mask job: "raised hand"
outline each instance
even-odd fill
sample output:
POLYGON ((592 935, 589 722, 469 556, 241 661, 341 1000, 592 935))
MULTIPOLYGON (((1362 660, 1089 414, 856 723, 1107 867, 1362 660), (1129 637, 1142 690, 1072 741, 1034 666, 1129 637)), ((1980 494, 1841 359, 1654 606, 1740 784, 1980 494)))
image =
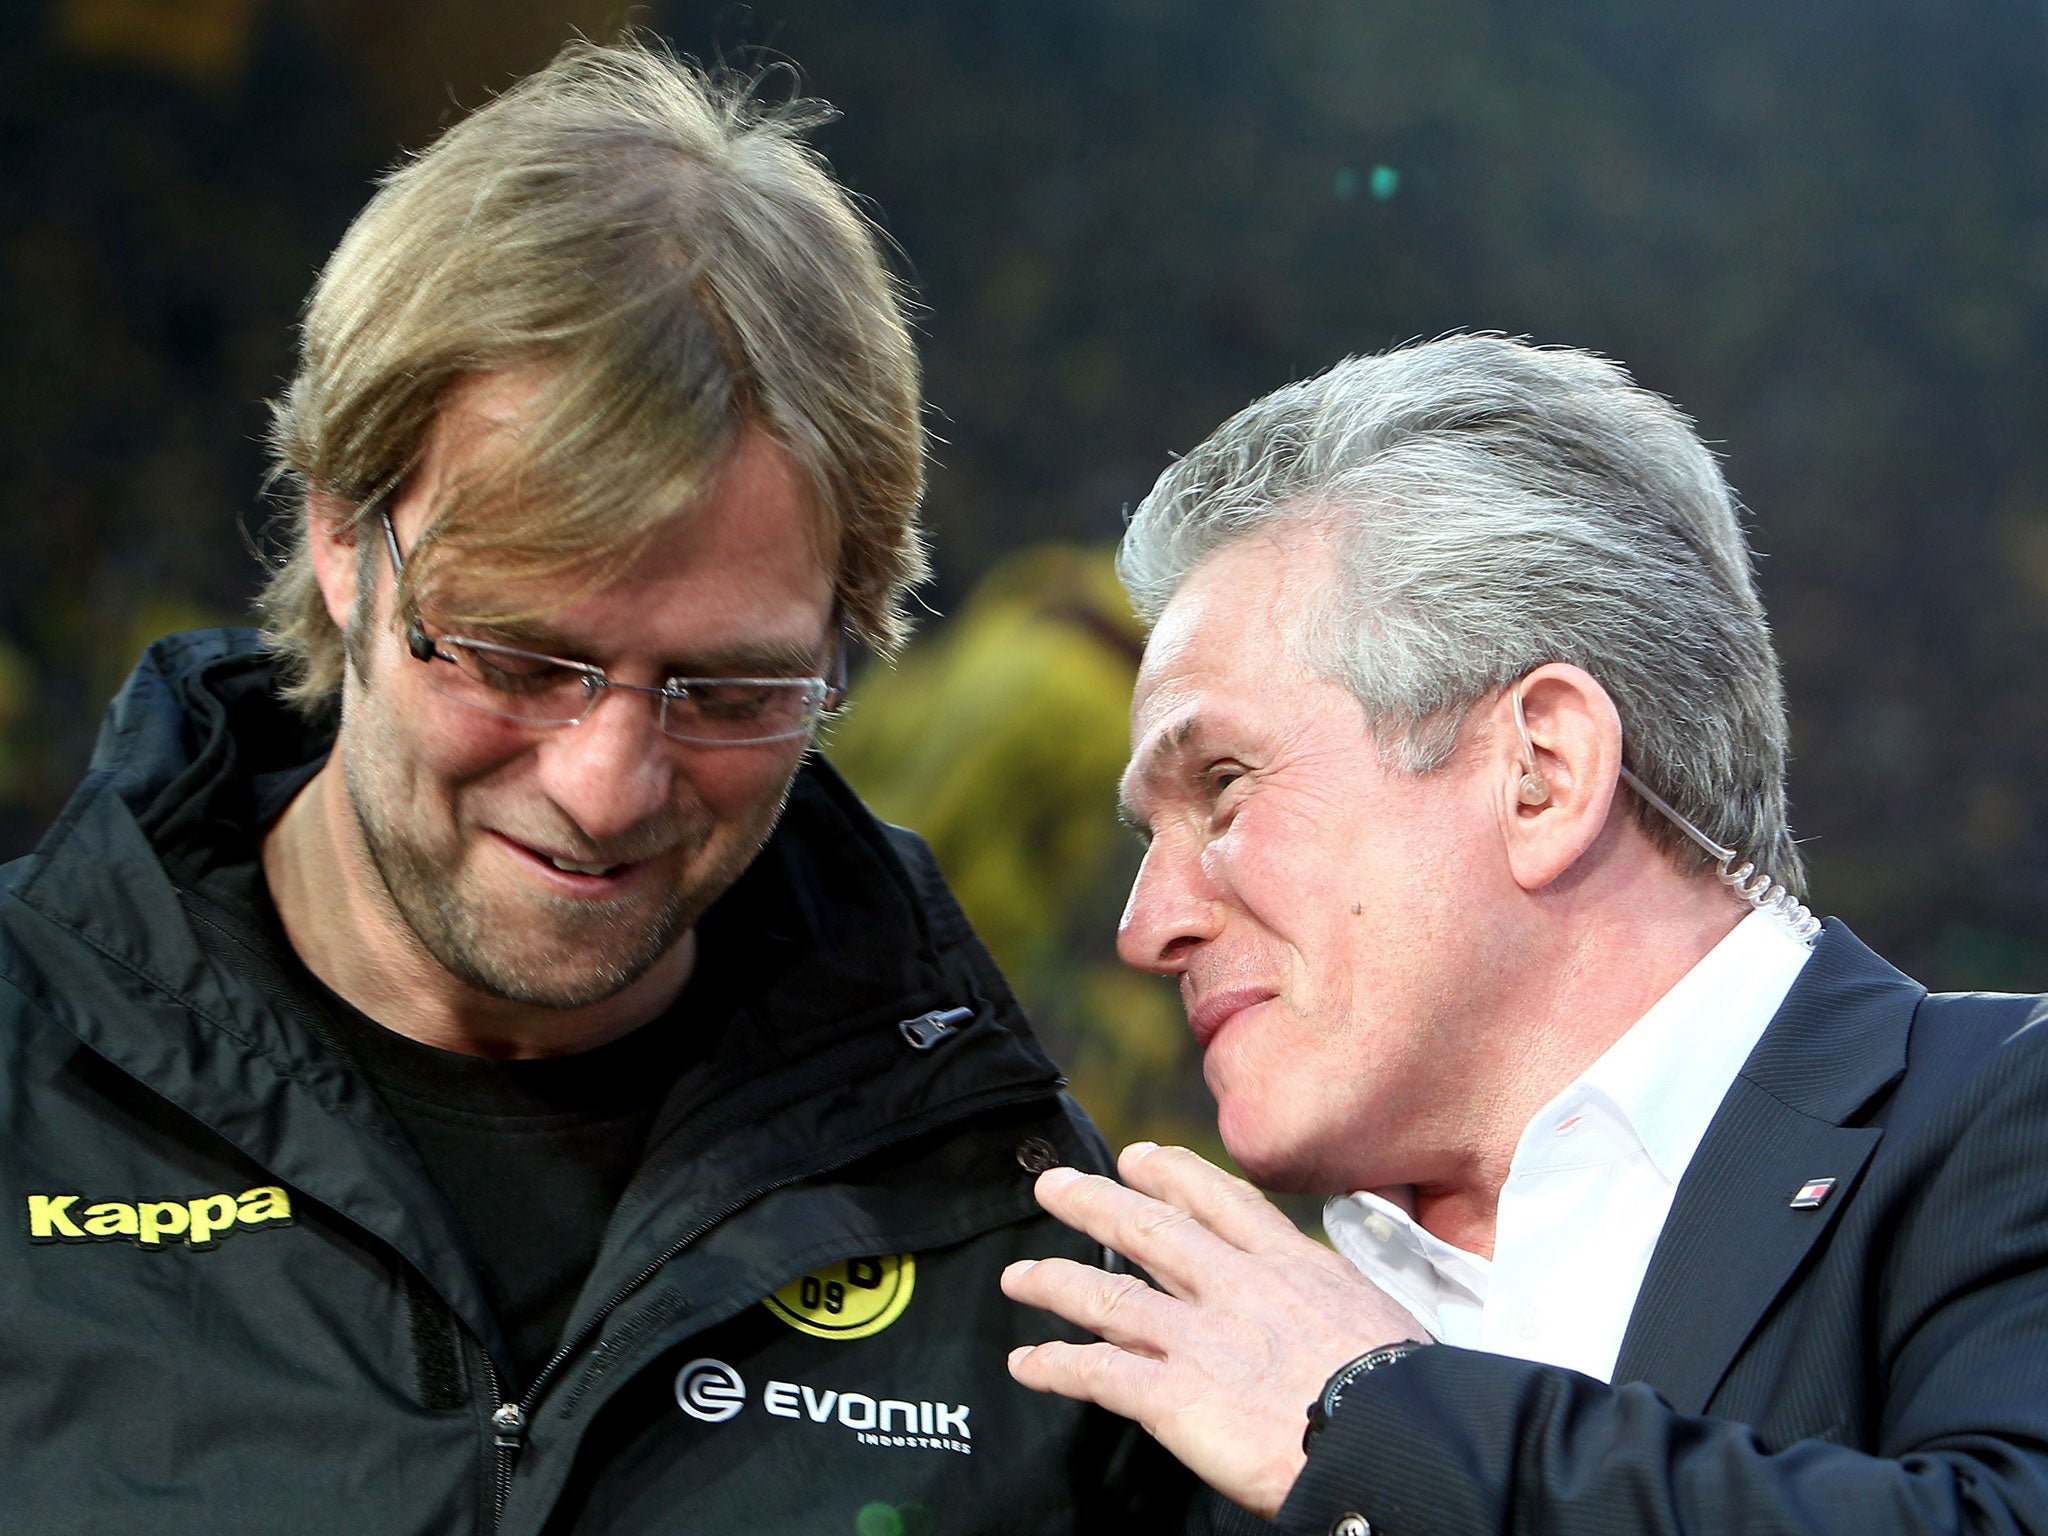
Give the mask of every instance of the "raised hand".
POLYGON ((1123 1183, 1065 1168, 1049 1169, 1036 1183, 1036 1198, 1048 1212, 1145 1269, 1157 1283, 1058 1258, 1012 1264, 1001 1278, 1005 1293, 1098 1334, 1101 1343, 1051 1342, 1019 1348, 1008 1358, 1011 1375, 1025 1386, 1093 1402, 1137 1421, 1214 1489, 1267 1519, 1276 1512, 1303 1465, 1304 1412, 1336 1368, 1378 1345, 1426 1336, 1411 1316, 1336 1254, 1305 1236, 1255 1188, 1185 1149, 1135 1143, 1118 1160, 1123 1183))

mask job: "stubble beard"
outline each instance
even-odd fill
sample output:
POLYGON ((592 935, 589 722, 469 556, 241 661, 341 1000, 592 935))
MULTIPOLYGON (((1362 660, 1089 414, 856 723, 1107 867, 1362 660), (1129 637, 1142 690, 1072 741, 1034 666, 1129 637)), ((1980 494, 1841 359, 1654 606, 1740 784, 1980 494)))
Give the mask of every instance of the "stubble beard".
MULTIPOLYGON (((503 914, 493 914, 492 893, 465 891, 461 842, 443 852, 386 811, 394 796, 380 792, 375 768, 365 769, 354 752, 343 752, 343 770, 351 806, 372 866, 401 919, 438 965, 474 991, 521 1005, 564 1011, 605 1001, 638 980, 685 935, 756 857, 778 818, 788 788, 764 801, 765 813, 740 832, 719 862, 675 889, 608 902, 551 897, 541 892, 520 893, 503 914)), ((647 849, 678 850, 685 866, 696 858, 715 830, 707 817, 678 812, 638 830, 635 841, 647 849)))

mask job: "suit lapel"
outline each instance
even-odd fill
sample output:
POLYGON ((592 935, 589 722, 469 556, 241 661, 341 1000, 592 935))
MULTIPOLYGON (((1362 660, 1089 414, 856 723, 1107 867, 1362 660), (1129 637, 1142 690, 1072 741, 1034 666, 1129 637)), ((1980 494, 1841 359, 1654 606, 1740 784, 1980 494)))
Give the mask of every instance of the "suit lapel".
POLYGON ((1839 1128, 1799 1114, 1740 1077, 1724 1102, 1683 1181, 1629 1322, 1613 1378, 1616 1382, 1647 1381, 1682 1413, 1701 1412, 1751 1331, 1844 1205, 1881 1132, 1872 1128, 1839 1128), (1817 1209, 1792 1209, 1788 1202, 1803 1184, 1818 1177, 1837 1180, 1824 1203, 1817 1209))
POLYGON ((1700 1412, 1757 1324, 1852 1197, 1854 1184, 1881 1137, 1880 1129, 1848 1122, 1904 1069, 1907 1030, 1924 990, 1878 958, 1838 922, 1830 921, 1809 961, 1725 1098, 1680 1183, 1623 1341, 1612 1380, 1649 1382, 1681 1412, 1700 1412), (1836 1181, 1818 1208, 1795 1209, 1789 1204, 1804 1183, 1824 1177, 1836 1181))

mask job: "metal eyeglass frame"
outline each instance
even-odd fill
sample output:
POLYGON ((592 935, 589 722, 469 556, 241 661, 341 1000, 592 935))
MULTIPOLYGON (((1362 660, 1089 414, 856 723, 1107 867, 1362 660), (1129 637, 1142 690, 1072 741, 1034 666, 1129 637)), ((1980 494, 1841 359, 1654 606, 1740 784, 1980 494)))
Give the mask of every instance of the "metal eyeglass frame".
MULTIPOLYGON (((835 627, 832 677, 675 677, 659 685, 638 685, 611 679, 601 666, 456 635, 432 639, 416 615, 407 619, 406 646, 412 657, 428 665, 437 660, 459 668, 459 662, 442 649, 442 645, 547 663, 579 676, 585 689, 584 705, 577 715, 554 718, 538 718, 496 710, 474 700, 445 695, 478 712, 536 729, 551 729, 581 724, 608 690, 649 694, 658 699, 657 727, 667 739, 698 745, 720 747, 761 745, 807 737, 844 700, 847 684, 847 648, 843 624, 835 627), (689 688, 715 685, 803 689, 805 713, 799 727, 762 736, 709 736, 677 734, 668 728, 669 705, 689 699, 689 688)), ((396 583, 402 581, 404 564, 388 509, 379 507, 378 515, 396 583)))

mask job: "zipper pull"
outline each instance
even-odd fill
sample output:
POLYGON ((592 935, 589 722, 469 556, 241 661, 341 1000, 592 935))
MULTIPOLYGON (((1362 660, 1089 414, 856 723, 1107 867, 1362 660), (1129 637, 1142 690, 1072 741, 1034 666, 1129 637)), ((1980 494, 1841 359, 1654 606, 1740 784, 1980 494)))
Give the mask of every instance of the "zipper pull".
POLYGON ((526 1417, 520 1405, 514 1402, 505 1402, 491 1414, 494 1446, 503 1452, 516 1453, 522 1448, 527 1428, 526 1417))
POLYGON ((958 1007, 947 1010, 934 1010, 899 1023, 899 1029, 912 1048, 921 1051, 929 1051, 974 1017, 974 1010, 967 1007, 958 1007))

